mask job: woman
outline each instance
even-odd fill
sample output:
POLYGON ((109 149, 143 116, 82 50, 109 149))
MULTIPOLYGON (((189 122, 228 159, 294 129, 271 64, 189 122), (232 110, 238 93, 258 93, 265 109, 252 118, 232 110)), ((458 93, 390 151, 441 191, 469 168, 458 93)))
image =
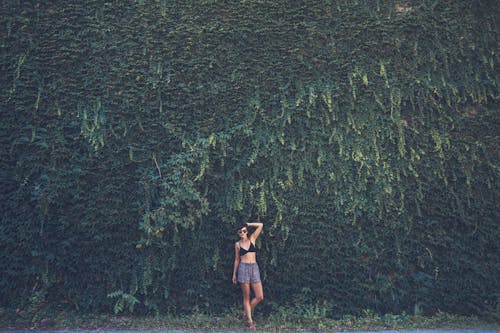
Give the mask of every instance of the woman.
POLYGON ((240 239, 235 245, 235 256, 233 274, 232 280, 233 284, 240 283, 241 288, 243 295, 243 305, 244 311, 241 316, 247 318, 249 328, 255 329, 255 325, 252 319, 252 312, 257 304, 261 302, 264 298, 259 268, 256 261, 256 253, 255 242, 263 228, 263 223, 247 223, 240 225, 237 229, 237 233, 240 239), (248 227, 254 227, 257 229, 248 237, 248 227), (250 300, 250 287, 253 290, 255 297, 250 300))

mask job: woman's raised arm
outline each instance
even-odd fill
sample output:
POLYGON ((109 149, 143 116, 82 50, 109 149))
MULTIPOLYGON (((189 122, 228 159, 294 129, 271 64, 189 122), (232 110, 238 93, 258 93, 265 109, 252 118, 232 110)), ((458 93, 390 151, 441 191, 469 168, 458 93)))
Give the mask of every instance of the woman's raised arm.
POLYGON ((253 223, 247 223, 247 227, 255 227, 256 229, 252 234, 249 239, 255 243, 256 240, 259 236, 263 228, 263 224, 259 222, 255 222, 253 223))

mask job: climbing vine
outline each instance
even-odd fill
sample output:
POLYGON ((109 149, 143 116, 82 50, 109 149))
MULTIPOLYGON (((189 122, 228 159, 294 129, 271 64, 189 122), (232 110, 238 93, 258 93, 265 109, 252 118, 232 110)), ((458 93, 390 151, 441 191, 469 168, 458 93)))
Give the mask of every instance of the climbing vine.
POLYGON ((0 266, 6 269, 0 280, 0 306, 21 306, 66 303, 79 310, 124 311, 148 313, 225 310, 239 299, 228 286, 233 261, 234 226, 240 221, 260 220, 266 226, 257 246, 267 297, 264 312, 295 304, 324 304, 330 317, 371 309, 380 313, 451 311, 482 314, 498 307, 499 263, 498 252, 498 84, 497 7, 493 1, 212 1, 136 1, 80 3, 72 0, 61 3, 7 1, 0 4, 0 109, 1 183, 0 266))

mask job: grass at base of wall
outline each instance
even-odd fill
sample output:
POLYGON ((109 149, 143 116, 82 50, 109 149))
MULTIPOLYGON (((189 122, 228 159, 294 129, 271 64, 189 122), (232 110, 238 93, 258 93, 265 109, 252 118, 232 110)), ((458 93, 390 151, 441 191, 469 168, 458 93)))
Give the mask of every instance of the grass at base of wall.
MULTIPOLYGON (((74 312, 63 312, 29 315, 20 310, 0 308, 0 329, 135 329, 139 330, 150 329, 204 330, 217 331, 241 330, 245 328, 245 323, 238 318, 238 312, 235 311, 217 316, 200 313, 183 316, 164 315, 154 316, 114 315, 100 315, 82 314, 74 312)), ((254 319, 258 326, 258 331, 269 331, 276 332, 292 330, 315 331, 367 331, 413 329, 455 329, 478 328, 490 330, 500 330, 500 321, 494 316, 483 317, 469 316, 462 316, 445 313, 439 313, 433 316, 407 315, 408 314, 396 315, 388 314, 380 316, 368 310, 361 316, 345 316, 340 319, 332 319, 312 314, 299 317, 294 311, 285 309, 265 317, 257 315, 254 319)))

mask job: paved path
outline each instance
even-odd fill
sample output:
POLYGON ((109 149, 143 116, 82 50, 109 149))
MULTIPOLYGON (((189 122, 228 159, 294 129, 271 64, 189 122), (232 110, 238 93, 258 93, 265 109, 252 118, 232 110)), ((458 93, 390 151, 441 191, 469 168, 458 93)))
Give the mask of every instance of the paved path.
MULTIPOLYGON (((186 330, 121 330, 117 329, 113 330, 106 329, 104 330, 0 330, 0 333, 204 333, 209 332, 232 333, 245 333, 250 331, 246 330, 238 331, 224 330, 220 331, 214 330, 202 331, 190 330, 184 331, 186 330)), ((477 329, 459 329, 455 330, 451 329, 447 330, 435 329, 427 330, 395 330, 373 331, 362 331, 350 332, 353 333, 499 333, 500 331, 477 329)), ((291 333, 295 332, 304 333, 318 333, 318 331, 294 330, 282 330, 278 331, 270 331, 268 332, 280 333, 278 332, 287 333, 291 333)), ((267 332, 263 331, 257 330, 257 332, 267 332)), ((348 332, 341 332, 344 333, 350 333, 348 332)))

